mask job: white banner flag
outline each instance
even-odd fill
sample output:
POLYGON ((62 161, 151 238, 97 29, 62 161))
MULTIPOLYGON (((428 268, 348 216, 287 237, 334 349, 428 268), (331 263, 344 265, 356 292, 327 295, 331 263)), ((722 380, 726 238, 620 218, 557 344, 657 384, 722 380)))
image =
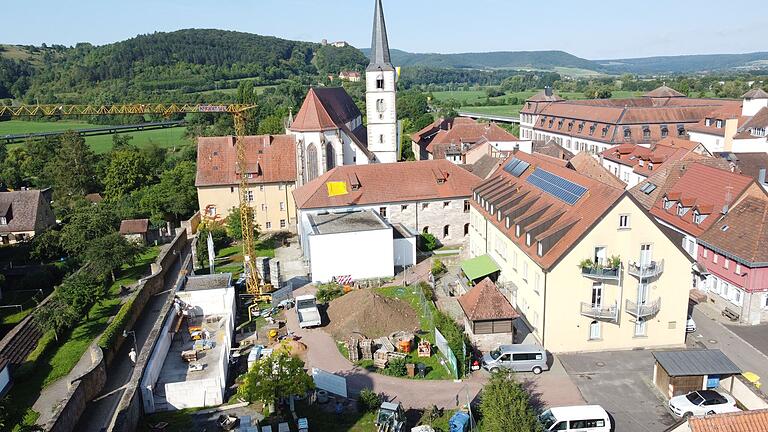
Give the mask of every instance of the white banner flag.
POLYGON ((213 240, 212 235, 209 231, 207 240, 208 256, 209 262, 210 274, 214 274, 214 267, 215 253, 213 240))

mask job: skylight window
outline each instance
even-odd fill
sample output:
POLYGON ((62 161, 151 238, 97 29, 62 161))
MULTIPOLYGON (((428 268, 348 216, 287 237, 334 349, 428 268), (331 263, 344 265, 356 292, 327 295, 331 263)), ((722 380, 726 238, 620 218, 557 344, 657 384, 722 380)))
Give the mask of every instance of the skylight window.
POLYGON ((657 187, 655 184, 651 183, 647 183, 641 187, 640 190, 642 192, 646 194, 649 194, 654 191, 657 187))
POLYGON ((721 231, 726 232, 729 228, 729 226, 728 225, 724 225, 721 227, 721 231))

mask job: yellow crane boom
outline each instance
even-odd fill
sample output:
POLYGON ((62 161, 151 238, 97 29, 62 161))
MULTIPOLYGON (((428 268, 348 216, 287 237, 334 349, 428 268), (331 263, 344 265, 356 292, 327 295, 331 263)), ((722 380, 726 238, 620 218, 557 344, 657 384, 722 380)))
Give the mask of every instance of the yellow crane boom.
POLYGON ((100 115, 129 115, 158 114, 166 117, 175 114, 202 113, 217 113, 233 115, 236 134, 237 167, 240 174, 239 189, 239 205, 243 243, 244 268, 246 276, 246 289, 248 293, 255 295, 259 300, 267 296, 261 290, 259 276, 255 266, 253 238, 254 227, 253 223, 252 212, 248 204, 247 194, 246 157, 244 137, 245 133, 245 113, 256 106, 244 104, 199 104, 177 103, 133 103, 131 104, 97 105, 81 104, 69 105, 61 104, 0 106, 0 118, 7 117, 42 117, 65 116, 100 115))

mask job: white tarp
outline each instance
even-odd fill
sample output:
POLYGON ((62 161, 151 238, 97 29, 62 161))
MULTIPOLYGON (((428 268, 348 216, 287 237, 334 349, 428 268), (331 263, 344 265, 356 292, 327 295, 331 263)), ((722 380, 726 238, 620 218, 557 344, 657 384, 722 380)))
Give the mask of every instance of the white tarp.
POLYGON ((346 378, 327 372, 317 368, 312 368, 312 376, 317 388, 342 397, 346 398, 348 397, 347 390, 347 385, 346 378))

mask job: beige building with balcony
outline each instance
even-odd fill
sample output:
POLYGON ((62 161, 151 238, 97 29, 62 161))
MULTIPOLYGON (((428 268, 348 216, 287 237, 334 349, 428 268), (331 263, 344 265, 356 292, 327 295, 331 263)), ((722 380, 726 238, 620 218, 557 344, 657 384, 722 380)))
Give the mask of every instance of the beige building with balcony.
MULTIPOLYGON (((250 206, 254 209, 255 221, 261 231, 268 232, 294 230, 296 225, 296 211, 292 192, 295 188, 296 180, 296 150, 294 137, 290 135, 245 136, 248 187, 247 198, 250 206)), ((196 184, 201 216, 206 220, 224 221, 233 209, 239 207, 240 175, 237 165, 235 137, 202 137, 198 139, 198 151, 196 184)))
POLYGON ((497 173, 474 189, 470 219, 470 253, 473 257, 488 254, 499 266, 498 284, 522 316, 539 342, 551 352, 569 352, 679 346, 684 344, 689 288, 691 277, 691 261, 679 245, 668 238, 654 218, 649 216, 628 193, 541 158, 519 152, 504 163, 497 173))

